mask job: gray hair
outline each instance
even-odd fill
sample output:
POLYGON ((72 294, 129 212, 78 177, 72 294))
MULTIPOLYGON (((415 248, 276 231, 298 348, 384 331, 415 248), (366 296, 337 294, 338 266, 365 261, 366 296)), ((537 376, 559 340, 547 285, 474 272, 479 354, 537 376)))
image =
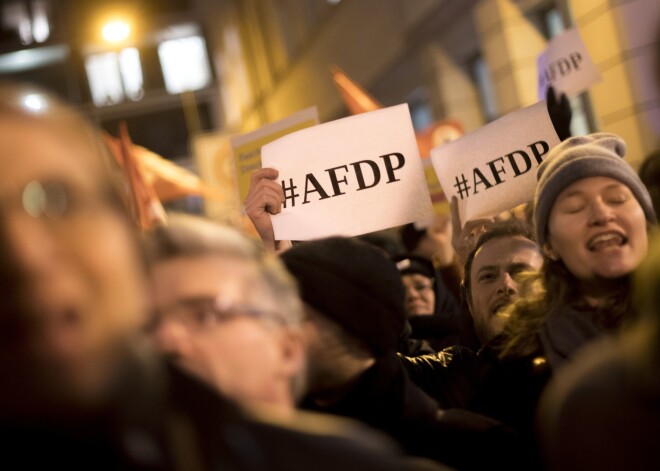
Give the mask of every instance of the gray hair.
POLYGON ((146 242, 147 261, 151 265, 167 260, 180 257, 193 257, 209 255, 217 255, 255 263, 259 269, 259 276, 255 289, 261 292, 282 316, 286 324, 297 325, 302 321, 302 307, 295 281, 278 258, 266 252, 258 245, 233 228, 215 223, 199 217, 181 214, 169 215, 167 225, 157 227, 148 236, 146 242))

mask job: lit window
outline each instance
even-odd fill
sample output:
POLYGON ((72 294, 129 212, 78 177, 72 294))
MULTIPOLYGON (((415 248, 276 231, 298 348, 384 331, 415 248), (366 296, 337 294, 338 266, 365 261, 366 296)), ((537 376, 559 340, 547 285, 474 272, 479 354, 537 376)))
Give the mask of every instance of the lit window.
POLYGON ((3 6, 0 12, 0 18, 2 18, 2 26, 9 29, 15 29, 18 34, 22 44, 29 45, 34 42, 41 43, 46 41, 50 35, 50 28, 48 16, 49 12, 49 6, 45 0, 32 0, 29 5, 29 10, 27 2, 16 1, 10 2, 3 6))
POLYGON ((140 100, 143 96, 143 79, 139 53, 136 48, 125 48, 119 54, 119 66, 126 96, 133 100, 140 100))
POLYGON ((558 9, 554 8, 548 10, 544 16, 545 25, 547 32, 548 39, 562 32, 566 29, 561 14, 558 9))
POLYGON ((406 101, 408 102, 414 129, 417 130, 421 130, 425 128, 433 122, 433 116, 431 108, 429 104, 429 97, 428 90, 424 87, 418 87, 408 95, 406 101))
POLYGON ((50 27, 48 19, 48 7, 45 1, 41 0, 34 0, 32 4, 33 19, 32 24, 32 36, 37 43, 41 43, 47 40, 50 35, 50 27))
POLYGON ((134 48, 127 48, 118 53, 112 52, 91 55, 86 58, 85 64, 93 100, 95 106, 104 106, 116 104, 122 102, 126 95, 129 99, 136 100, 142 99, 143 93, 143 79, 138 50, 134 48))
POLYGON ((494 120, 498 114, 498 107, 494 90, 487 64, 481 56, 478 56, 473 63, 473 75, 477 85, 485 117, 489 121, 494 120))
POLYGON ((204 39, 198 35, 184 38, 163 41, 158 48, 158 53, 160 60, 167 91, 172 94, 204 88, 211 83, 211 74, 204 39))

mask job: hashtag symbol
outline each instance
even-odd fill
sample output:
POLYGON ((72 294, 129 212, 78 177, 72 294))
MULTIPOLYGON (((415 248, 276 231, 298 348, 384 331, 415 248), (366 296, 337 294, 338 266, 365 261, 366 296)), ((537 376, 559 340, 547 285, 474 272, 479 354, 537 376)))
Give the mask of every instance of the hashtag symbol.
POLYGON ((289 186, 286 186, 284 179, 281 183, 285 198, 284 204, 284 208, 287 208, 287 201, 291 198, 291 206, 295 206, 295 198, 300 195, 294 191, 298 186, 294 185, 292 179, 289 179, 289 186))
POLYGON ((457 176, 455 179, 456 182, 454 186, 458 191, 460 197, 462 201, 464 197, 464 192, 466 197, 470 196, 469 195, 469 191, 471 187, 468 184, 468 182, 463 174, 460 175, 461 179, 457 176))

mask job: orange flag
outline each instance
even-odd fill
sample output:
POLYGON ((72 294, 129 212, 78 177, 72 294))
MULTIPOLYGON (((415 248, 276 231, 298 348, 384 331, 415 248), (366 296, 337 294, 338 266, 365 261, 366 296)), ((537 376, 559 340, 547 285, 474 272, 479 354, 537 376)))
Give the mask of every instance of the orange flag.
POLYGON ((142 230, 147 230, 158 224, 166 224, 167 216, 161 202, 168 201, 187 196, 194 195, 223 201, 227 197, 223 192, 204 183, 198 176, 186 169, 131 141, 126 124, 122 122, 119 129, 118 139, 104 132, 103 136, 105 141, 123 171, 129 186, 130 200, 129 205, 137 223, 142 230))
MULTIPOLYGON (((358 114, 383 108, 383 106, 363 88, 355 82, 337 66, 332 66, 331 71, 335 84, 351 114, 358 114)), ((420 132, 415 132, 420 155, 423 159, 430 158, 430 149, 447 141, 455 139, 464 133, 462 125, 457 120, 443 120, 433 123, 420 132)))
POLYGON ((349 111, 353 115, 380 109, 384 107, 365 90, 344 73, 338 66, 331 66, 331 71, 335 84, 341 95, 349 111))
POLYGON ((122 169, 128 183, 129 193, 129 204, 132 214, 141 230, 146 231, 159 224, 165 224, 167 220, 166 213, 154 189, 149 183, 146 178, 140 162, 136 157, 126 124, 122 121, 119 128, 119 138, 115 138, 104 132, 104 138, 113 155, 122 169))

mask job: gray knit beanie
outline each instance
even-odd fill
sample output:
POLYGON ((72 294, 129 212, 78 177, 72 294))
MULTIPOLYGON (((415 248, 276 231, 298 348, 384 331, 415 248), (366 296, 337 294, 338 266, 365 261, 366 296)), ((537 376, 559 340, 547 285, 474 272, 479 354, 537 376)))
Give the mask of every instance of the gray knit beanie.
POLYGON ((589 135, 572 137, 562 142, 552 149, 544 161, 539 167, 537 175, 537 183, 534 201, 534 218, 536 238, 539 246, 543 246, 546 240, 549 215, 556 199, 562 191, 576 181, 590 177, 609 177, 620 181, 630 189, 642 208, 648 221, 656 224, 656 218, 648 191, 634 170, 624 159, 626 148, 625 142, 617 135, 606 133, 595 133, 589 135))

